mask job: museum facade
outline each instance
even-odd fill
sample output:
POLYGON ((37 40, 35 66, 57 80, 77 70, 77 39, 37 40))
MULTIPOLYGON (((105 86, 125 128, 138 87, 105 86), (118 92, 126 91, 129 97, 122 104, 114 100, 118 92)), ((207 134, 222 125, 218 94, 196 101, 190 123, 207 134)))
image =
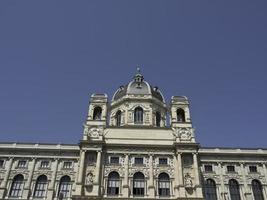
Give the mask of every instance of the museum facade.
POLYGON ((146 199, 151 200, 155 199, 226 200, 260 200, 267 199, 267 149, 213 148, 202 147, 196 142, 190 114, 188 97, 180 96, 172 96, 170 104, 166 104, 164 97, 158 87, 151 87, 139 70, 128 84, 119 87, 109 104, 107 94, 93 94, 90 98, 87 118, 84 124, 84 130, 82 138, 78 145, 54 144, 0 143, 0 199, 44 199, 51 200, 72 199, 76 200, 85 199, 146 199))

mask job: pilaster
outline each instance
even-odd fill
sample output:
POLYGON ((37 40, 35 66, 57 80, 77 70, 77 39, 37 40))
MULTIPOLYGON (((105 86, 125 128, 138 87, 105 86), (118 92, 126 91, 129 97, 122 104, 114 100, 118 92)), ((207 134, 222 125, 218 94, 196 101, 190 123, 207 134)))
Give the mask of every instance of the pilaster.
POLYGON ((154 180, 153 165, 153 156, 151 153, 149 156, 149 173, 148 188, 148 192, 149 198, 154 198, 155 196, 155 191, 154 180))
POLYGON ((3 181, 0 186, 0 199, 4 198, 6 196, 7 190, 7 184, 9 177, 13 162, 14 158, 12 157, 10 157, 9 160, 7 169, 6 174, 3 181))
POLYGON ((30 195, 31 191, 31 187, 32 179, 36 163, 36 158, 33 158, 32 161, 31 166, 29 170, 30 171, 29 174, 27 181, 25 184, 25 186, 23 192, 23 197, 24 199, 28 199, 30 195))
POLYGON ((124 172, 123 187, 123 197, 129 197, 129 155, 127 154, 125 154, 124 167, 124 172))
POLYGON ((51 183, 49 184, 47 196, 48 199, 53 199, 55 196, 55 185, 56 177, 58 169, 58 159, 55 159, 54 165, 54 169, 52 173, 52 176, 51 183))

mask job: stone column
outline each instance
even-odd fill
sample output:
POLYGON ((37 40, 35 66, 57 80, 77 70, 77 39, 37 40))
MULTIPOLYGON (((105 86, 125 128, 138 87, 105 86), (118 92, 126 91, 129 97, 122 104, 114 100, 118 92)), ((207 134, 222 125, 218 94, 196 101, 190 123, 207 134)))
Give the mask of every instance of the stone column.
POLYGON ((173 193, 175 197, 178 197, 179 195, 178 191, 179 192, 178 188, 179 186, 179 177, 180 179, 179 175, 180 177, 179 170, 179 166, 178 166, 179 164, 177 159, 177 155, 175 154, 173 155, 174 165, 174 177, 175 175, 174 180, 174 191, 173 193))
POLYGON ((125 154, 124 167, 124 174, 123 189, 123 197, 129 197, 129 155, 127 154, 125 154))
POLYGON ((198 153, 196 152, 197 153, 193 153, 193 162, 194 168, 195 178, 195 182, 196 196, 199 198, 203 198, 203 192, 201 186, 200 179, 200 175, 198 161, 198 153))
POLYGON ((56 157, 54 164, 54 171, 53 169, 52 174, 51 183, 49 184, 47 196, 48 199, 53 199, 55 196, 55 189, 54 191, 55 187, 56 178, 58 167, 58 160, 56 157))
POLYGON ((9 177, 13 162, 13 158, 14 159, 12 156, 10 159, 9 157, 9 160, 6 173, 5 174, 4 180, 2 182, 0 186, 0 199, 4 198, 6 196, 7 188, 6 189, 7 185, 7 184, 9 177))
POLYGON ((150 198, 154 198, 155 196, 154 178, 153 167, 153 156, 151 153, 149 156, 149 173, 148 188, 148 194, 150 198))
POLYGON ((100 176, 101 161, 101 151, 97 151, 97 158, 96 163, 95 174, 95 178, 94 183, 98 185, 99 184, 100 176))
POLYGON ((193 153, 193 164, 194 162, 193 166, 194 164, 195 178, 195 185, 198 186, 200 185, 199 170, 198 166, 198 162, 197 153, 193 153))
POLYGON ((178 190, 178 195, 180 198, 185 197, 186 193, 185 195, 186 190, 185 192, 184 181, 183 169, 182 162, 182 153, 180 152, 179 151, 177 155, 178 169, 178 186, 179 192, 178 190))
POLYGON ((33 158, 32 160, 32 164, 29 170, 30 171, 29 174, 27 181, 25 184, 24 190, 23 193, 23 197, 24 199, 28 199, 31 194, 30 195, 31 188, 31 184, 34 171, 36 162, 36 158, 33 158))
POLYGON ((100 194, 100 177, 101 167, 102 169, 101 164, 101 154, 102 154, 101 150, 98 150, 97 153, 96 167, 95 168, 94 174, 93 189, 90 195, 97 196, 100 194))
POLYGON ((178 153, 177 157, 178 167, 178 174, 179 174, 178 178, 178 182, 179 186, 182 186, 183 184, 183 177, 182 162, 182 158, 181 157, 182 153, 178 153))
POLYGON ((80 161, 78 171, 76 182, 75 195, 81 195, 82 193, 82 185, 84 174, 84 168, 85 158, 86 152, 85 150, 81 150, 80 155, 80 161))
POLYGON ((81 153, 80 158, 80 162, 78 176, 77 184, 82 184, 83 179, 84 175, 84 169, 85 155, 86 151, 84 150, 82 150, 81 153))

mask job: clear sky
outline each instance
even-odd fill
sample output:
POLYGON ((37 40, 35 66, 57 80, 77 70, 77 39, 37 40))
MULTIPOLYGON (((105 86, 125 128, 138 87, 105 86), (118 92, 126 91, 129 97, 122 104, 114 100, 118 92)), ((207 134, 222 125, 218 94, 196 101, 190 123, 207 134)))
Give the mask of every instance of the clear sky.
POLYGON ((90 94, 96 92, 107 93, 110 99, 117 87, 130 81, 139 64, 146 81, 160 87, 168 103, 172 95, 187 95, 191 103, 191 114, 198 142, 203 146, 252 147, 267 147, 267 91, 267 0, 193 1, 189 0, 163 1, 152 0, 90 1, 24 1, 0 0, 0 141, 70 143, 77 144, 82 135, 82 125, 86 117, 90 94))

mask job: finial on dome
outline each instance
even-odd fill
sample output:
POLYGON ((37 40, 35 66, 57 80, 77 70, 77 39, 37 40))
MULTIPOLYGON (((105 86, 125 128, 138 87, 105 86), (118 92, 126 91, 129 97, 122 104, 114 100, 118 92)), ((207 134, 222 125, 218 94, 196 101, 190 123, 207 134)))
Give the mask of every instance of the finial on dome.
POLYGON ((141 74, 141 70, 139 65, 137 65, 137 73, 140 74, 141 74))
POLYGON ((134 77, 135 82, 141 83, 143 80, 144 79, 141 73, 141 70, 139 66, 137 64, 137 72, 135 76, 134 77))

